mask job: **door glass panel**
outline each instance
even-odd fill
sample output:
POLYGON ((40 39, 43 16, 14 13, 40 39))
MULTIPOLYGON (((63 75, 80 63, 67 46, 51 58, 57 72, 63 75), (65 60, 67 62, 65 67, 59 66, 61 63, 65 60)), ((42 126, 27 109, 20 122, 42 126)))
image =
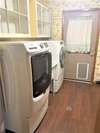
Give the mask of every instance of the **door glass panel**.
POLYGON ((47 9, 46 8, 42 8, 42 21, 44 22, 48 22, 44 19, 46 19, 46 11, 47 9))
POLYGON ((17 14, 12 12, 8 12, 8 21, 9 29, 9 33, 18 33, 19 31, 19 15, 17 15, 17 14))
POLYGON ((0 11, 0 34, 1 32, 1 9, 0 11))
POLYGON ((50 35, 50 24, 44 23, 43 26, 43 31, 45 35, 50 35))
POLYGON ((7 15, 5 10, 0 10, 0 32, 4 33, 8 33, 7 22, 7 15))
POLYGON ((5 0, 0 0, 0 8, 5 8, 5 0))
POLYGON ((66 49, 68 52, 83 53, 90 53, 91 38, 92 28, 92 18, 83 18, 79 19, 81 18, 75 18, 77 19, 73 19, 69 20, 67 33, 66 42, 66 49))
POLYGON ((20 10, 19 8, 20 11, 19 12, 23 14, 27 15, 27 0, 19 0, 19 6, 20 10))
POLYGON ((38 21, 38 32, 39 34, 43 34, 43 25, 41 21, 38 21))
POLYGON ((38 28, 38 34, 41 35, 46 36, 44 35, 49 36, 50 36, 50 13, 48 9, 49 8, 44 7, 37 3, 37 14, 38 28))
POLYGON ((50 23, 50 14, 48 9, 44 8, 43 12, 43 16, 44 22, 46 22, 50 23))
POLYGON ((20 16, 20 33, 28 33, 28 21, 27 17, 23 16, 20 16))
POLYGON ((38 3, 37 6, 37 19, 38 21, 42 21, 42 9, 40 5, 38 3))
POLYGON ((7 8, 8 10, 12 10, 13 12, 13 10, 18 11, 18 0, 6 0, 7 4, 7 8))

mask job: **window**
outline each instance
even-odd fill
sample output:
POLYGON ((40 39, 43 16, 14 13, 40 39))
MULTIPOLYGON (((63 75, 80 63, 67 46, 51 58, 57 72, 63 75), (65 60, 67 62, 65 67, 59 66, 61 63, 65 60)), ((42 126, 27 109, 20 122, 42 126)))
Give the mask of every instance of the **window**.
POLYGON ((42 3, 37 2, 37 25, 38 35, 41 36, 45 36, 50 37, 50 23, 51 25, 50 18, 50 12, 48 8, 41 4, 42 3))
POLYGON ((1 35, 0 35, 1 37, 2 33, 7 33, 16 34, 14 35, 19 34, 29 34, 28 19, 28 12, 27 8, 28 10, 27 6, 28 8, 27 4, 28 6, 27 0, 0 0, 0 31, 1 35))
POLYGON ((81 19, 77 18, 78 19, 73 19, 69 21, 68 26, 67 34, 67 38, 66 43, 67 41, 66 47, 67 51, 72 52, 87 53, 91 52, 90 51, 91 40, 92 24, 92 19, 90 18, 85 18, 81 19))

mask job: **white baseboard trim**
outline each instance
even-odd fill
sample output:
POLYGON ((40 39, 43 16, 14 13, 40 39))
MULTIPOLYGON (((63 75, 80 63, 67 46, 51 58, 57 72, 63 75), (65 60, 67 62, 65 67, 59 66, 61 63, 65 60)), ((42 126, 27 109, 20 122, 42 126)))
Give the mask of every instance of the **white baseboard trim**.
POLYGON ((64 78, 64 80, 74 82, 84 83, 89 84, 93 84, 91 82, 87 81, 76 80, 72 79, 68 79, 64 78))

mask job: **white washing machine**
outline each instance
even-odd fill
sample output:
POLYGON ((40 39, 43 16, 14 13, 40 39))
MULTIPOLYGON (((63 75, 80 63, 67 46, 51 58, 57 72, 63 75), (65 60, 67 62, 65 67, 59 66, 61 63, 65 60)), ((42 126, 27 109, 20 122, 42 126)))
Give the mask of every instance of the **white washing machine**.
POLYGON ((3 75, 2 80, 2 84, 4 83, 3 91, 5 96, 6 113, 5 114, 5 128, 13 132, 20 133, 33 133, 38 126, 45 115, 47 111, 48 107, 49 88, 51 81, 51 55, 49 51, 48 50, 48 46, 46 42, 38 41, 33 41, 35 42, 31 42, 21 43, 23 42, 5 44, 1 44, 0 51, 0 55, 2 63, 1 64, 3 75))
POLYGON ((48 42, 49 48, 50 53, 51 51, 52 57, 52 76, 53 86, 51 90, 52 91, 55 93, 56 91, 57 93, 59 89, 60 89, 63 82, 64 76, 64 42, 62 41, 50 41, 48 42))

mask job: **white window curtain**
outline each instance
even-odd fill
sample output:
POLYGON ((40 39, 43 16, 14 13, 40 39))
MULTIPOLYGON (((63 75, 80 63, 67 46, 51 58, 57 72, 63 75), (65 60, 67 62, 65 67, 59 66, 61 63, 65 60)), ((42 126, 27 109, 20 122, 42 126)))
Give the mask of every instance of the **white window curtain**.
POLYGON ((92 28, 92 20, 93 19, 89 18, 84 19, 86 18, 82 19, 73 19, 69 21, 68 26, 67 35, 66 40, 67 38, 66 43, 66 50, 70 52, 73 52, 86 53, 90 52, 91 36, 92 28))

